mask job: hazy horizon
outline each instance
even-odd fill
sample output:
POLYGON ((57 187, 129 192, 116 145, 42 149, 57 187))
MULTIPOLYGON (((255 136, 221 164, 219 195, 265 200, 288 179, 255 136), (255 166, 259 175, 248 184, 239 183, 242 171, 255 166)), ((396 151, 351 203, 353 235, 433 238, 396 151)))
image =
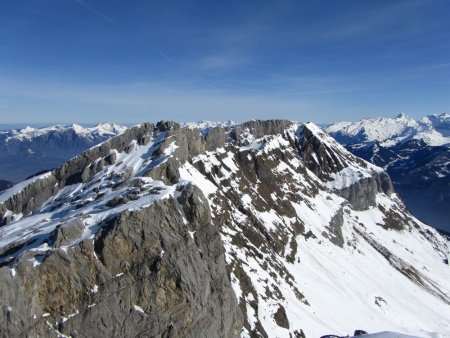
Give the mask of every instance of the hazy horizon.
MULTIPOLYGON (((129 127, 146 122, 151 122, 155 123, 165 119, 153 120, 147 119, 147 120, 132 122, 108 121, 86 122, 88 123, 73 121, 59 122, 61 121, 47 122, 24 122, 0 123, 0 130, 5 131, 15 129, 21 129, 26 127, 39 128, 43 128, 58 125, 67 125, 76 124, 87 128, 89 127, 93 127, 100 123, 114 123, 120 125, 129 127)), ((357 118, 353 120, 338 120, 319 122, 313 120, 291 119, 290 120, 302 122, 307 122, 311 121, 319 125, 324 125, 339 122, 354 122, 366 118, 394 118, 400 114, 404 114, 407 116, 416 120, 420 119, 428 115, 437 115, 445 114, 447 112, 439 113, 430 114, 426 113, 420 114, 413 114, 419 116, 414 118, 411 114, 401 113, 389 115, 383 115, 357 118)), ((213 122, 225 122, 230 120, 222 119, 217 119, 213 120, 172 120, 179 123, 208 121, 213 122)), ((245 119, 241 120, 232 120, 233 122, 240 123, 245 122, 252 119, 245 119)))

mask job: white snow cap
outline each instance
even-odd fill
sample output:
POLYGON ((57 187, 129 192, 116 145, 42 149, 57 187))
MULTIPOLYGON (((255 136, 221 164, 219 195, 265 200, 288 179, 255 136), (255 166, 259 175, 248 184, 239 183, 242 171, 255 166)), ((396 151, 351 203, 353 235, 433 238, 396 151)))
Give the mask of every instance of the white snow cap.
POLYGON ((339 122, 327 126, 326 131, 330 133, 336 133, 344 136, 360 138, 360 141, 368 142, 375 141, 383 142, 385 146, 393 145, 399 142, 403 142, 412 139, 422 140, 429 145, 436 146, 450 144, 450 116, 448 113, 429 115, 419 120, 415 120, 409 117, 406 114, 402 113, 394 118, 368 118, 355 122, 339 122))

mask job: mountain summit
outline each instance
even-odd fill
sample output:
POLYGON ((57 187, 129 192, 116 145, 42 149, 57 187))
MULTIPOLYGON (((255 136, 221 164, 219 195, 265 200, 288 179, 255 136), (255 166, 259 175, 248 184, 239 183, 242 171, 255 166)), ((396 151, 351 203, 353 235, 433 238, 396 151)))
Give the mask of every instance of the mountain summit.
POLYGON ((354 156, 316 125, 279 120, 264 121, 254 120, 242 124, 181 126, 173 122, 145 123, 90 149, 54 170, 16 185, 0 195, 0 289, 1 295, 0 322, 5 336, 31 335, 197 337, 315 337, 329 333, 344 335, 360 328, 370 331, 398 331, 423 336, 444 335, 450 331, 448 244, 435 230, 414 218, 394 192, 389 176, 382 169, 354 156))

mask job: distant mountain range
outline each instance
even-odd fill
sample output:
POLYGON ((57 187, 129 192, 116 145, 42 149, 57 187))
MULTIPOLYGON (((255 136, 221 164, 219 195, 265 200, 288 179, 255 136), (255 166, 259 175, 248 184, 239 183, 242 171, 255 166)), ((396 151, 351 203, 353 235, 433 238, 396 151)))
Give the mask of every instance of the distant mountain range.
POLYGON ((50 170, 60 165, 64 162, 93 146, 125 131, 126 127, 110 123, 101 123, 91 128, 85 128, 79 125, 59 125, 43 128, 35 128, 27 127, 23 129, 17 129, 5 131, 0 131, 0 179, 6 182, 0 182, 0 190, 7 187, 10 182, 15 183, 19 182, 34 174, 43 170, 50 170))
POLYGON ((391 177, 396 191, 404 201, 413 214, 425 222, 442 229, 449 231, 450 227, 450 157, 450 117, 448 113, 437 115, 429 115, 419 120, 415 120, 405 115, 401 114, 394 118, 386 118, 364 119, 357 122, 338 122, 325 127, 327 132, 354 154, 367 160, 376 165, 384 168, 391 177))

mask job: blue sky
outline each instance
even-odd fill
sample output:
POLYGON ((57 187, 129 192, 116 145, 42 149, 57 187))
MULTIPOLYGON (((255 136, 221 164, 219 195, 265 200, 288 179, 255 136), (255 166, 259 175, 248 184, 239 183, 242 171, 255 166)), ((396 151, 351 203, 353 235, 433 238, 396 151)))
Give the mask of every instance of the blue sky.
POLYGON ((402 112, 414 117, 450 110, 450 2, 446 0, 356 1, 192 1, 44 0, 0 1, 0 123, 91 123, 101 121, 132 123, 170 119, 182 121, 208 119, 241 121, 254 118, 285 118, 319 123, 375 116, 392 116, 402 112))

